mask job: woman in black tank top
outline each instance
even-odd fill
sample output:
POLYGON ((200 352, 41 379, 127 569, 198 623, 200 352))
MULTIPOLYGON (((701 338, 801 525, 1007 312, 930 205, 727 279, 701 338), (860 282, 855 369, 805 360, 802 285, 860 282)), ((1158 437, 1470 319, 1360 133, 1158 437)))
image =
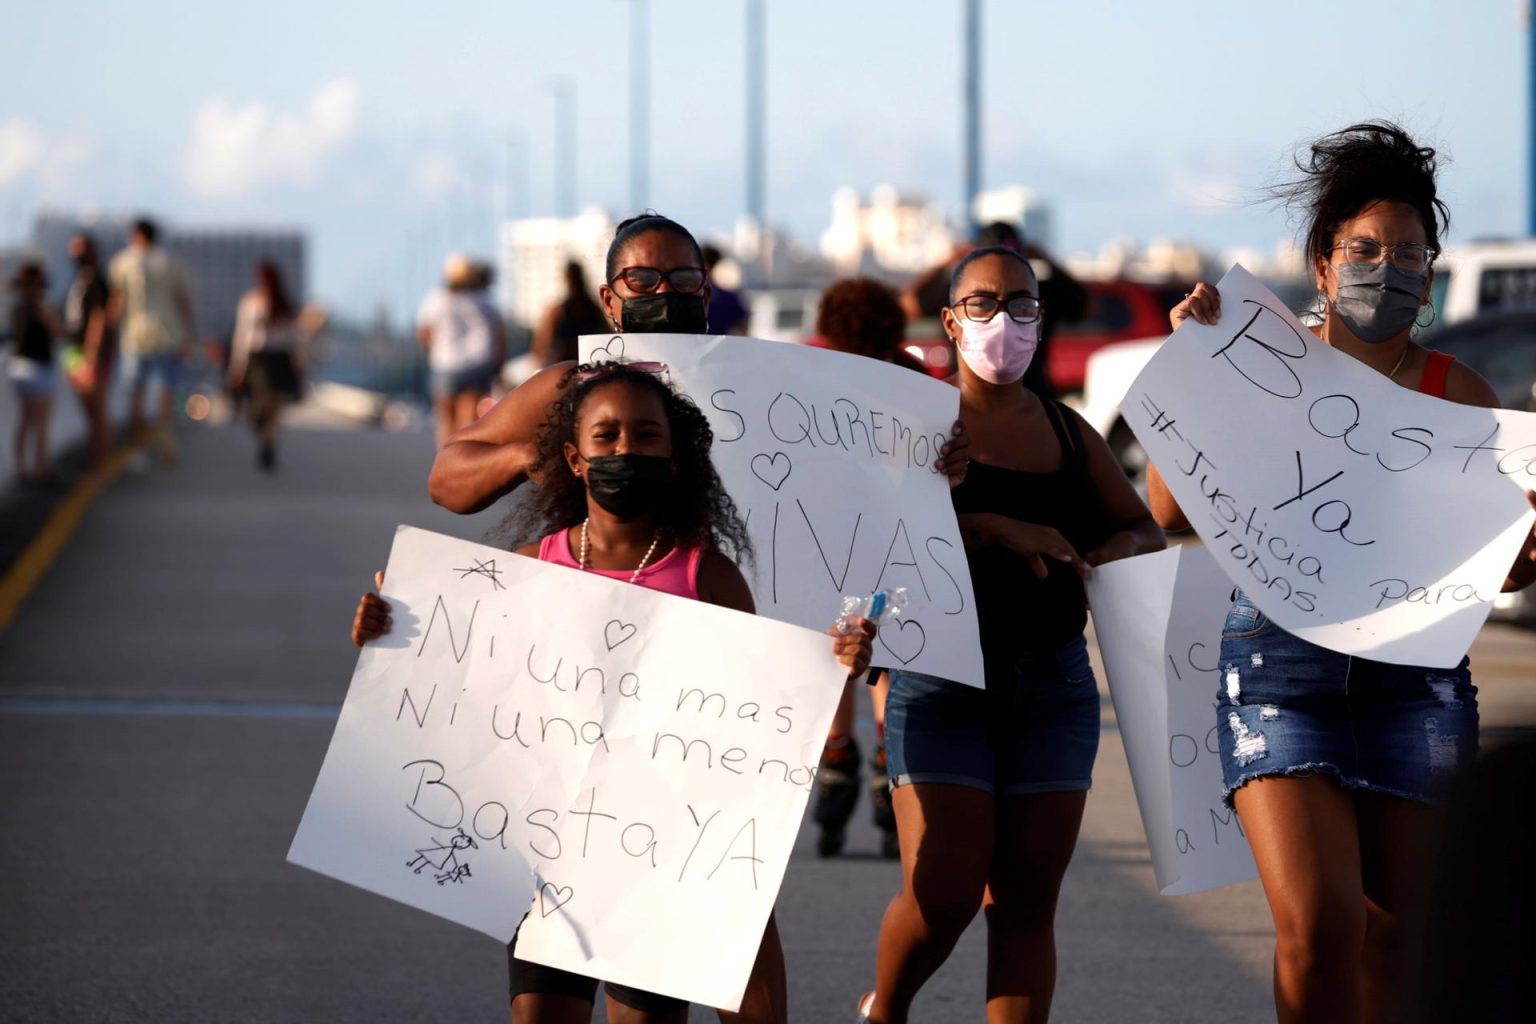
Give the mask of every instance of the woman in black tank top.
POLYGON ((919 987, 938 968, 982 904, 987 909, 989 1019, 1046 1020, 1055 984, 1054 913, 1059 886, 1075 845, 1098 741, 1099 701, 1085 647, 1086 602, 1083 583, 1097 564, 1163 548, 1165 539, 1101 437, 1064 405, 1043 401, 1019 383, 1036 347, 1041 311, 1036 280, 1027 261, 1010 249, 980 249, 957 265, 942 323, 961 354, 956 377, 972 462, 953 496, 970 562, 986 669, 985 690, 904 671, 894 674, 887 711, 887 752, 903 862, 903 886, 886 913, 878 945, 876 989, 860 1006, 869 1021, 902 1022, 919 987))

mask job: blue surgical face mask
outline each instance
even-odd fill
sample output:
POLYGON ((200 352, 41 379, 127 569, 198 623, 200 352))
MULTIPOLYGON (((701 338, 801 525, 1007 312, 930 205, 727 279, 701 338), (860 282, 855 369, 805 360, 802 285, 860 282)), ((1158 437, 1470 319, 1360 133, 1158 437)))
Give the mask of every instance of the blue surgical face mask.
POLYGON ((1428 276, 1401 271, 1387 259, 1378 264, 1358 263, 1335 265, 1337 288, 1333 309, 1345 326, 1360 340, 1372 344, 1385 342, 1407 330, 1414 322, 1421 304, 1428 276))

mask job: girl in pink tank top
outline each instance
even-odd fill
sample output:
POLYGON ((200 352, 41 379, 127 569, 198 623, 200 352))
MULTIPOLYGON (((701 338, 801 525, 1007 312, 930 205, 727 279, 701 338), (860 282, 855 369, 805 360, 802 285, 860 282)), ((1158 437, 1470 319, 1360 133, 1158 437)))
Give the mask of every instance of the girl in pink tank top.
MULTIPOLYGON (((508 520, 515 538, 539 537, 515 548, 520 555, 749 613, 755 612, 750 588, 731 556, 752 559, 746 528, 710 460, 713 433, 700 409, 657 374, 666 372, 663 365, 608 363, 572 369, 562 384, 561 396, 538 434, 536 469, 529 475, 539 483, 526 504, 508 520)), ((775 921, 771 916, 741 1016, 783 1020, 772 990, 782 991, 781 956, 775 921), (753 1015, 748 1006, 754 1003, 764 1009, 753 1015)), ((515 936, 508 953, 514 998, 580 990, 594 981, 517 959, 515 936)), ((874 632, 870 623, 858 619, 859 632, 833 635, 831 649, 853 678, 868 669, 874 632)), ((375 593, 364 594, 353 623, 353 640, 359 645, 390 631, 389 606, 375 593)), ((651 993, 610 986, 627 1006, 646 1005, 674 1013, 686 1005, 651 993)))

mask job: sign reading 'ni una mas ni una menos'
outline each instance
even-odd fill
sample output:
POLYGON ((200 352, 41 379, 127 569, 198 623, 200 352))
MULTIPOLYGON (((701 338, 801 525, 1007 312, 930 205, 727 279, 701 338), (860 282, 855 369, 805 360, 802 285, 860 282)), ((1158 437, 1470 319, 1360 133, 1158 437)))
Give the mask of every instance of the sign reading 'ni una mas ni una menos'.
POLYGON ((925 375, 879 360, 809 347, 735 337, 635 334, 583 337, 581 350, 590 362, 620 358, 663 362, 674 384, 701 407, 715 433, 712 458, 727 489, 745 517, 756 556, 756 567, 744 566, 760 614, 820 630, 837 615, 841 595, 864 595, 883 588, 906 587, 910 603, 900 617, 885 624, 875 646, 875 665, 923 672, 977 686, 983 683, 979 633, 967 563, 945 476, 934 465, 958 414, 959 391, 925 375))
POLYGON ((827 730, 846 678, 826 635, 403 526, 398 532, 385 576, 394 629, 362 650, 332 741, 288 858, 298 864, 507 940, 517 933, 520 958, 729 1010, 738 1006, 796 837, 827 730))
POLYGON ((1214 326, 1186 320, 1137 377, 1121 407, 1187 517, 1228 575, 1277 625, 1306 640, 1344 653, 1400 664, 1446 667, 1457 665, 1481 627, 1534 519, 1523 491, 1536 485, 1536 414, 1457 405, 1402 386, 1321 341, 1240 266, 1220 281, 1221 318, 1214 326))

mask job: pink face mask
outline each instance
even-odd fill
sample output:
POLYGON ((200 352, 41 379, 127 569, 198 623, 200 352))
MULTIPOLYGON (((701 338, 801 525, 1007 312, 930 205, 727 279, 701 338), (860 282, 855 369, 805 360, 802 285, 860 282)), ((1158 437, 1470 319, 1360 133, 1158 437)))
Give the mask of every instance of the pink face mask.
POLYGON ((994 384, 1010 384, 1020 380, 1030 364, 1038 345, 1039 321, 1021 324, 1014 321, 1002 309, 991 320, 980 323, 961 317, 959 321, 963 332, 957 346, 960 356, 975 374, 994 384))

